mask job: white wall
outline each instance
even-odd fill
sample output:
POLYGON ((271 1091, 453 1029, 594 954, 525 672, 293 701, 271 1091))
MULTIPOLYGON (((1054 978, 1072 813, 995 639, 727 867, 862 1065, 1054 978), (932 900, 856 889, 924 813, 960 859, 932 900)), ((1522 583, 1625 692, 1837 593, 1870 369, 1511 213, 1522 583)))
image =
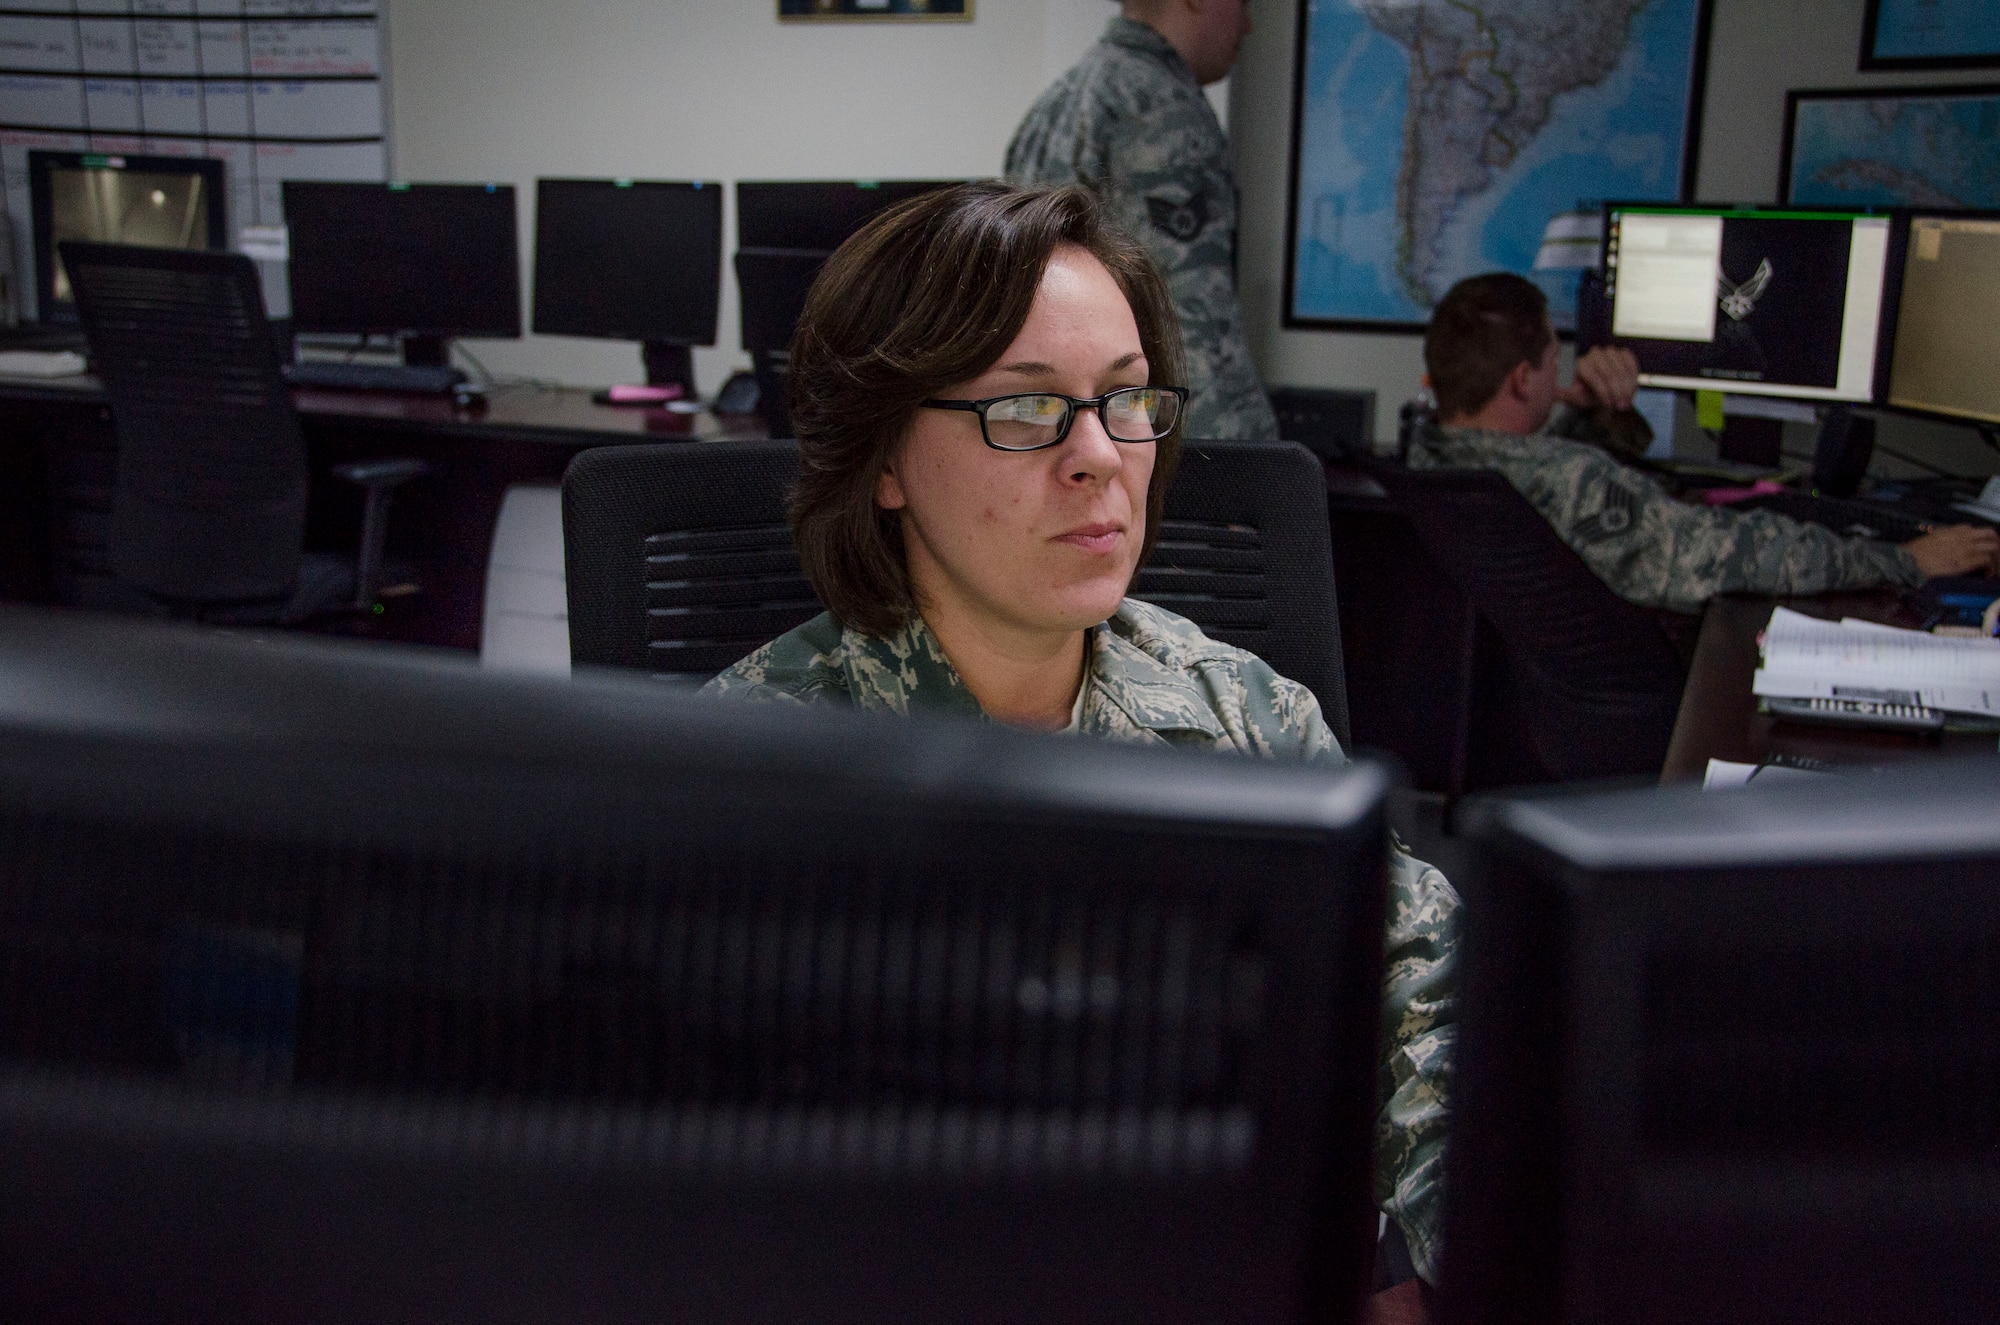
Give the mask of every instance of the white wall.
MULTIPOLYGON (((1376 390, 1378 440, 1393 436, 1397 406, 1417 389, 1422 373, 1419 338, 1284 329, 1281 320, 1296 24, 1295 6, 1270 0, 1252 0, 1258 26, 1246 42, 1233 77, 1231 128, 1243 201, 1239 275, 1254 354, 1267 382, 1376 390)), ((1716 0, 1697 181, 1700 198, 1759 203, 1775 198, 1786 89, 1991 81, 1992 70, 1953 75, 1857 73, 1862 0, 1716 0)), ((1993 458, 1965 429, 1933 427, 1894 419, 1884 431, 1885 444, 1915 448, 1936 464, 1991 472, 1993 458)))
MULTIPOLYGON (((1104 0, 978 0, 973 22, 778 24, 772 0, 388 0, 392 170, 400 179, 513 181, 521 196, 525 297, 531 248, 533 180, 540 175, 682 179, 974 177, 999 174, 1006 142, 1032 99, 1096 37, 1116 9, 1104 0)), ((639 380, 636 345, 531 336, 518 342, 471 342, 470 347, 494 372, 589 384, 639 380)), ((731 368, 749 363, 738 347, 734 280, 725 269, 719 345, 696 353, 697 385, 712 392, 731 368)), ((725 236, 734 234, 733 212, 725 212, 725 236)))

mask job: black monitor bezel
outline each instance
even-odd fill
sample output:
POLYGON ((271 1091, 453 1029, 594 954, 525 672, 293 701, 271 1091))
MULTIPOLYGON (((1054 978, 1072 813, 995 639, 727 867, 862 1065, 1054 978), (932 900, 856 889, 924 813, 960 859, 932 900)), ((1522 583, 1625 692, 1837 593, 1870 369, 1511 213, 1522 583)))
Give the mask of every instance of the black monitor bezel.
MULTIPOLYGON (((1889 222, 1889 244, 1883 280, 1883 308, 1888 309, 1893 295, 1900 292, 1900 240, 1908 228, 1899 218, 1903 209, 1871 206, 1848 208, 1765 203, 1719 202, 1674 202, 1607 200, 1601 204, 1602 219, 1598 270, 1609 277, 1613 214, 1625 211, 1703 215, 1721 213, 1808 214, 1830 218, 1883 218, 1889 222)), ((1868 400, 1851 400, 1771 390, 1742 391, 1743 385, 1719 379, 1709 387, 1696 388, 1679 386, 1658 389, 1683 390, 1710 389, 1726 393, 1753 394, 1775 400, 1788 400, 1817 407, 1875 408, 1883 398, 1886 370, 1884 348, 1890 315, 1886 310, 1879 318, 1868 400)), ((1606 294, 1606 317, 1610 316, 1611 295, 1606 294)))
POLYGON ((536 182, 536 207, 531 328, 533 334, 685 346, 712 346, 717 343, 720 314, 724 231, 723 186, 719 181, 703 180, 676 181, 570 177, 537 177, 536 182), (657 328, 588 328, 581 324, 549 320, 544 305, 544 239, 548 237, 543 202, 546 192, 551 189, 584 188, 641 196, 650 192, 666 190, 714 197, 715 243, 712 261, 711 294, 706 307, 706 336, 660 335, 657 328))
POLYGON ((94 151, 80 152, 30 148, 28 155, 31 224, 38 322, 73 326, 80 320, 74 302, 54 299, 55 257, 52 210, 52 172, 58 169, 112 168, 122 170, 204 176, 217 199, 209 209, 208 250, 221 252, 228 248, 228 195, 226 162, 221 158, 94 151))
POLYGON ((428 338, 520 339, 521 333, 520 263, 518 198, 515 184, 498 181, 459 182, 286 180, 281 184, 288 203, 295 189, 351 189, 422 195, 437 190, 496 193, 506 197, 512 222, 509 250, 504 263, 495 262, 496 271, 503 264, 510 273, 513 313, 511 326, 475 326, 465 322, 455 325, 410 326, 389 324, 336 326, 317 319, 299 317, 293 280, 298 250, 296 230, 290 233, 287 283, 295 331, 304 334, 369 336, 376 335, 428 338))

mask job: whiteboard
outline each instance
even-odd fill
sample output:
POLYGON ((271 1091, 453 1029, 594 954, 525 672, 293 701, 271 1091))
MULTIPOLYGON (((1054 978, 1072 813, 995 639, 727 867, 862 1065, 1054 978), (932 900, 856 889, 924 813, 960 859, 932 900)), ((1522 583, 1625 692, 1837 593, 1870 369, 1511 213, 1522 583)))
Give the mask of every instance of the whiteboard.
MULTIPOLYGON (((0 180, 14 236, 13 264, 24 317, 35 312, 27 153, 32 149, 215 157, 224 160, 228 183, 225 217, 232 244, 245 226, 282 224, 281 185, 285 179, 378 180, 386 178, 384 31, 376 0, 0 0, 0 180)), ((270 313, 289 313, 282 263, 260 261, 270 313)))

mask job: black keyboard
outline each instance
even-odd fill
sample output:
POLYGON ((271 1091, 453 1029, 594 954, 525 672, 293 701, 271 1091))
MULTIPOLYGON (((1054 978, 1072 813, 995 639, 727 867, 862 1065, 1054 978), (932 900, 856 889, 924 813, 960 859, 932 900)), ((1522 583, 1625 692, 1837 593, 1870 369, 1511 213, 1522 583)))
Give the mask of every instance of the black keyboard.
POLYGON ((1799 492, 1783 492, 1764 495, 1733 504, 1730 508, 1769 510, 1799 521, 1821 525, 1843 535, 1869 537, 1896 543, 1908 542, 1924 533, 1935 524, 1887 503, 1862 500, 1834 498, 1799 492))
POLYGON ((451 366, 419 366, 331 361, 304 361, 283 366, 285 381, 295 386, 444 396, 466 380, 464 373, 451 366))

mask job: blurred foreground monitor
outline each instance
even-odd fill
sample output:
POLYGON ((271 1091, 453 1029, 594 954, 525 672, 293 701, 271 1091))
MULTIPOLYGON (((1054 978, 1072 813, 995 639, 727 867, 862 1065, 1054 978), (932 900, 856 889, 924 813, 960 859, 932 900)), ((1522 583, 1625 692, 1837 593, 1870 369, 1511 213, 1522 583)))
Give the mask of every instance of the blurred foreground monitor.
POLYGON ((1339 1322, 1353 1320, 1375 1239, 1369 1188, 1383 933, 1384 775, 1031 736, 974 723, 894 721, 685 697, 640 677, 510 678, 424 653, 14 613, 0 616, 0 1305, 8 1319, 230 1319, 1339 1322))
POLYGON ((1984 1319, 2000 1296, 2000 1165, 2000 1047, 1990 1026, 2000 975, 2000 762, 1991 758, 1710 793, 1688 788, 1514 802, 1481 835, 1479 866, 1465 876, 1465 964, 1445 1231, 1444 1319, 1453 1322, 1857 1322, 1984 1319))

